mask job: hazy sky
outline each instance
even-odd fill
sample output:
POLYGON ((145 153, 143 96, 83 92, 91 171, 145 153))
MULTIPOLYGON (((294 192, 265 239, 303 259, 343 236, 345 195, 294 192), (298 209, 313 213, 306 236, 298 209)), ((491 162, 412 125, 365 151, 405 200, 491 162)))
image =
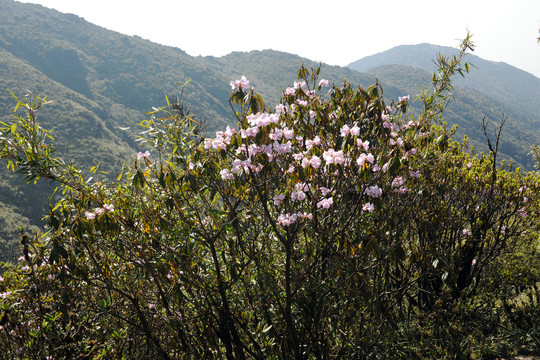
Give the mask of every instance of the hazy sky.
POLYGON ((476 44, 475 54, 489 60, 506 62, 540 77, 540 45, 537 41, 540 27, 540 0, 400 0, 268 0, 264 1, 252 0, 146 0, 21 0, 21 2, 37 3, 64 12, 76 14, 97 25, 129 35, 137 35, 155 42, 180 48, 191 55, 207 55, 222 56, 234 51, 244 51, 270 49, 288 52, 317 61, 344 66, 363 57, 380 52, 401 44, 416 44, 424 42, 456 47, 469 29, 476 44))

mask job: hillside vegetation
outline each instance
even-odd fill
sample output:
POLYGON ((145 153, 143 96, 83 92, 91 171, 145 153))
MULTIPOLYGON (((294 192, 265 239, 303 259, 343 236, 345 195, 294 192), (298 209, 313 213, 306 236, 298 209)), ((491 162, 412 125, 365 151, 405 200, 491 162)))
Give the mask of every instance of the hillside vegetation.
POLYGON ((472 44, 467 36, 456 56, 438 58, 440 69, 419 96, 423 109, 418 109, 407 95, 392 99, 379 82, 365 87, 345 82, 335 86, 322 76, 325 68, 300 66, 296 80, 284 85, 282 97, 266 102, 244 75, 230 83, 228 104, 236 115, 236 124, 202 136, 198 118, 181 101, 153 109, 140 124, 141 149, 116 176, 92 179, 77 167, 56 155, 55 146, 46 141, 49 130, 38 121, 46 100, 32 95, 18 97, 13 121, 0 125, 0 158, 32 180, 48 180, 59 187, 47 216, 48 234, 19 234, 22 257, 14 264, 4 264, 0 284, 0 347, 8 358, 219 359, 475 359, 537 353, 540 281, 539 204, 540 177, 535 173, 524 174, 498 165, 500 126, 489 143, 493 153, 472 157, 442 120, 452 91, 450 77, 469 68, 463 57, 472 44))
MULTIPOLYGON (((39 113, 40 124, 51 129, 58 155, 76 163, 87 173, 95 165, 110 175, 95 172, 96 178, 115 177, 125 161, 129 165, 140 148, 135 139, 137 125, 153 107, 165 105, 165 96, 175 99, 182 91, 182 86, 187 82, 182 95, 182 101, 205 127, 207 134, 235 123, 235 118, 229 104, 229 81, 246 75, 271 107, 278 102, 284 88, 296 81, 298 68, 303 62, 307 67, 315 65, 312 61, 293 55, 269 50, 244 53, 235 52, 223 57, 191 57, 180 49, 159 45, 140 38, 119 34, 94 25, 75 15, 65 14, 36 5, 19 3, 11 0, 0 0, 0 90, 0 121, 10 123, 16 102, 7 89, 22 98, 29 90, 35 96, 48 96, 48 102, 39 113)), ((530 144, 540 143, 536 116, 539 112, 497 101, 501 96, 489 91, 508 87, 507 80, 516 77, 492 74, 481 79, 496 78, 506 84, 485 83, 481 89, 455 88, 455 100, 447 110, 446 121, 459 126, 456 137, 471 136, 470 144, 485 152, 486 148, 480 124, 483 116, 498 122, 503 112, 508 118, 499 155, 530 171, 534 161, 527 155, 530 144)), ((43 226, 42 216, 48 213, 48 200, 52 189, 51 185, 26 186, 22 177, 3 172, 0 176, 0 201, 7 210, 0 214, 1 223, 43 226)), ((377 80, 384 85, 384 97, 391 99, 408 94, 413 95, 419 92, 418 84, 424 84, 429 75, 416 70, 392 67, 367 73, 322 64, 321 75, 338 86, 345 81, 367 87, 377 80)), ((13 245, 19 229, 2 229, 1 241, 13 245)))

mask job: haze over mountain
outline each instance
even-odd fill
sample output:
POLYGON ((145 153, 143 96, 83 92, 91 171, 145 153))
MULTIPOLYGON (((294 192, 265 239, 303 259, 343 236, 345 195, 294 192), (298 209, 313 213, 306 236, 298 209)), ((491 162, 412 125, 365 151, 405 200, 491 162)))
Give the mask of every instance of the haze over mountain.
MULTIPOLYGON (((10 122, 15 102, 6 88, 22 98, 29 89, 33 94, 46 95, 53 102, 40 109, 40 121, 45 128, 51 128, 61 155, 86 170, 99 162, 101 169, 114 174, 124 162, 132 164, 137 151, 141 150, 134 141, 139 122, 147 117, 144 113, 164 104, 165 95, 174 96, 181 92, 181 85, 190 79, 183 92, 183 99, 187 108, 198 118, 206 121, 209 133, 234 122, 235 118, 228 102, 231 81, 245 75, 270 107, 278 102, 283 88, 294 83, 299 65, 316 66, 314 62, 291 54, 269 50, 245 53, 235 52, 223 57, 191 57, 180 49, 159 45, 143 39, 113 32, 87 22, 78 16, 65 14, 36 5, 19 3, 12 0, 0 0, 0 121, 10 122)), ((540 90, 539 79, 505 64, 496 64, 471 56, 471 62, 478 67, 465 81, 456 81, 455 100, 444 115, 449 122, 460 125, 458 136, 469 135, 473 144, 480 146, 484 143, 480 123, 483 116, 499 121, 502 112, 509 117, 501 151, 506 159, 512 160, 527 169, 532 169, 532 160, 527 155, 531 143, 540 143, 539 128, 540 103, 532 100, 540 90)), ((388 61, 376 55, 351 64, 349 68, 322 65, 321 76, 339 85, 345 80, 368 87, 378 79, 383 85, 386 97, 392 99, 402 95, 418 93, 421 86, 430 86, 430 62, 440 49, 430 44, 399 48, 400 55, 387 54, 388 61), (410 63, 397 63, 395 58, 405 59, 412 53, 410 63)), ((41 216, 47 211, 50 189, 46 183, 37 187, 24 185, 20 177, 5 172, 0 173, 0 259, 14 257, 13 242, 21 226, 26 229, 40 224, 41 216)))

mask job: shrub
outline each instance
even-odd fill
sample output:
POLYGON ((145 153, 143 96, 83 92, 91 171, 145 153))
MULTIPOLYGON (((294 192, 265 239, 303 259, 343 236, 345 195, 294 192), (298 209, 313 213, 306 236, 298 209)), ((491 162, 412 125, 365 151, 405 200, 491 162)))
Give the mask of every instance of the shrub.
POLYGON ((44 141, 48 133, 35 121, 36 102, 28 99, 17 102, 28 113, 2 129, 2 156, 29 179, 48 178, 58 182, 64 199, 53 205, 48 216, 49 230, 45 235, 21 236, 22 257, 19 264, 5 273, 0 283, 2 313, 0 342, 9 356, 24 358, 199 358, 256 359, 463 357, 482 353, 484 348, 474 343, 467 332, 477 312, 476 303, 485 293, 485 274, 500 255, 535 235, 531 224, 537 219, 539 178, 495 167, 494 156, 469 157, 439 118, 451 88, 450 75, 469 70, 459 64, 470 44, 467 37, 460 54, 452 58, 439 57, 441 68, 430 90, 420 97, 425 109, 418 115, 407 112, 408 96, 386 105, 380 85, 363 89, 347 84, 329 87, 326 81, 318 79, 319 69, 298 69, 298 81, 286 89, 279 105, 267 107, 245 78, 231 82, 231 104, 236 112, 239 127, 217 132, 215 138, 200 138, 198 124, 176 103, 155 111, 141 124, 144 129, 139 140, 149 148, 113 181, 86 181, 78 170, 53 156, 53 148, 44 141))

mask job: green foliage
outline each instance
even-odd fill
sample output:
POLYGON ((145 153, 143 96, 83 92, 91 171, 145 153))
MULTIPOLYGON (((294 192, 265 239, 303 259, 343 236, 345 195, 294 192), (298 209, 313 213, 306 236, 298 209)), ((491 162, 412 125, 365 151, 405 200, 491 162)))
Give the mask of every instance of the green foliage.
MULTIPOLYGON (((138 152, 133 124, 142 121, 141 113, 149 111, 149 104, 158 106, 164 103, 163 95, 178 92, 177 84, 192 78, 183 100, 209 132, 231 126, 227 87, 220 85, 240 76, 240 68, 268 104, 280 102, 283 84, 290 84, 295 80, 298 64, 304 62, 307 68, 318 65, 294 55, 269 50, 230 54, 220 58, 190 56, 181 50, 152 43, 141 38, 122 35, 91 24, 79 17, 62 13, 33 4, 25 4, 10 0, 0 0, 0 89, 9 89, 20 98, 29 90, 34 94, 52 94, 52 100, 40 114, 39 120, 43 127, 51 130, 55 140, 56 157, 78 164, 83 174, 98 164, 101 171, 115 174, 134 152, 138 152)), ((460 125, 455 137, 470 136, 469 145, 487 153, 478 120, 484 117, 498 120, 503 112, 509 117, 505 140, 501 145, 499 157, 531 171, 534 164, 527 155, 530 145, 538 142, 537 100, 538 83, 522 72, 503 65, 496 66, 473 57, 472 63, 478 66, 471 73, 476 91, 469 89, 472 85, 458 82, 453 94, 457 100, 447 108, 445 118, 448 123, 460 125)), ((13 210, 21 223, 23 217, 29 218, 31 224, 43 227, 42 214, 48 212, 48 200, 53 188, 42 182, 36 187, 29 187, 18 177, 3 174, 0 178, 0 201, 13 210)), ((367 87, 378 79, 384 87, 386 99, 394 99, 403 94, 416 94, 420 92, 419 84, 426 84, 423 73, 420 78, 403 70, 365 74, 343 67, 322 65, 321 70, 332 83, 341 84, 344 80, 367 87)), ((12 98, 8 92, 1 90, 0 95, 0 121, 11 122, 12 98)), ((428 46, 422 48, 423 56, 412 57, 426 59, 429 65, 438 48, 428 46)), ((411 57, 401 52, 400 58, 411 57)))
POLYGON ((48 134, 35 119, 40 100, 30 97, 16 101, 27 113, 0 127, 1 156, 30 180, 51 179, 59 184, 60 199, 49 207, 47 234, 20 235, 21 262, 7 267, 0 281, 0 346, 9 358, 215 358, 219 359, 400 358, 469 358, 506 353, 494 342, 511 331, 532 335, 513 337, 527 348, 536 346, 535 300, 525 301, 520 296, 535 289, 539 273, 523 268, 528 280, 523 291, 509 293, 494 282, 516 283, 509 265, 519 261, 538 262, 524 251, 538 244, 539 176, 508 171, 495 164, 496 153, 479 157, 468 155, 439 118, 451 90, 450 76, 460 70, 460 60, 471 43, 467 37, 457 58, 440 58, 441 74, 422 98, 424 107, 418 116, 408 111, 409 98, 386 103, 380 84, 364 88, 345 83, 326 92, 324 81, 317 81, 321 68, 300 67, 295 85, 285 89, 278 105, 269 107, 244 78, 232 83, 230 99, 239 127, 216 132, 216 138, 201 138, 199 120, 185 111, 182 103, 171 102, 151 112, 138 139, 148 150, 126 165, 117 179, 87 180, 78 169, 54 156, 54 148, 44 141, 48 134), (506 326, 504 330, 494 327, 495 317, 486 307, 486 297, 506 326))
POLYGON ((530 154, 534 160, 536 164, 535 167, 536 169, 540 169, 540 147, 537 145, 533 145, 532 147, 531 145, 531 150, 530 154))

